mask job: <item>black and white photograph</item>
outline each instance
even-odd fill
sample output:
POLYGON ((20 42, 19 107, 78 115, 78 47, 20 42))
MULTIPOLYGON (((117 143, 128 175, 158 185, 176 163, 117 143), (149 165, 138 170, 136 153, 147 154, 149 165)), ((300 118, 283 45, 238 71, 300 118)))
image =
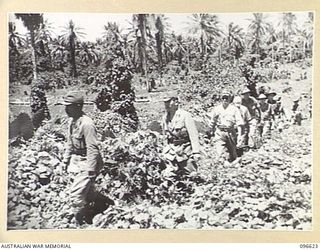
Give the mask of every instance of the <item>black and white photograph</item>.
POLYGON ((313 231, 312 121, 312 99, 314 52, 314 11, 282 12, 184 13, 143 13, 21 12, 7 14, 8 103, 8 153, 6 203, 6 230, 59 230, 183 229, 202 230, 313 231))

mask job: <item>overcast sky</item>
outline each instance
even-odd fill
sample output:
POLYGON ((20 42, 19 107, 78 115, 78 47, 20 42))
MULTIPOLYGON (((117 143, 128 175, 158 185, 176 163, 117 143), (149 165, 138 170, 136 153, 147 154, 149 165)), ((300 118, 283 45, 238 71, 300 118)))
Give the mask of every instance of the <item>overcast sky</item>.
MULTIPOLYGON (((44 18, 48 20, 52 25, 54 34, 59 35, 63 26, 66 26, 69 20, 73 20, 77 27, 83 28, 83 32, 86 34, 82 40, 85 41, 95 41, 97 38, 102 37, 103 31, 103 26, 110 22, 116 22, 124 32, 130 26, 129 23, 133 17, 131 13, 122 14, 100 13, 44 13, 44 18)), ((220 22, 220 27, 224 30, 229 23, 232 22, 239 25, 244 28, 244 31, 247 31, 248 24, 251 22, 247 19, 253 19, 253 13, 213 13, 217 15, 220 22)), ((168 21, 171 25, 171 29, 177 34, 184 34, 185 31, 188 25, 187 24, 191 15, 186 13, 182 14, 172 13, 164 13, 168 17, 168 21)), ((280 18, 280 13, 274 13, 268 12, 264 14, 267 16, 266 21, 273 23, 276 28, 278 26, 280 18)), ((293 12, 297 17, 297 24, 300 26, 306 21, 308 12, 293 12)), ((24 34, 26 30, 20 20, 16 20, 12 14, 9 14, 9 20, 15 20, 18 32, 24 34)))

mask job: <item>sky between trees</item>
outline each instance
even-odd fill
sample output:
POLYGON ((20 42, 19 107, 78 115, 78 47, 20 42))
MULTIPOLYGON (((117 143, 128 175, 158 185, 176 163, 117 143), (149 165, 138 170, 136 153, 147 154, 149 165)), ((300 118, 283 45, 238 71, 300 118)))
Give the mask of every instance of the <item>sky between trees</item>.
MULTIPOLYGON (((97 38, 101 38, 104 31, 104 26, 109 22, 115 22, 119 25, 120 29, 123 33, 127 33, 128 28, 130 28, 130 23, 132 19, 132 13, 44 13, 44 21, 46 18, 53 28, 53 34, 57 36, 70 20, 73 20, 77 27, 83 28, 82 32, 86 34, 81 40, 94 42, 97 38)), ((253 13, 211 13, 218 16, 219 26, 222 31, 225 31, 228 24, 232 22, 240 26, 246 31, 250 22, 253 17, 253 13)), ((164 13, 171 25, 170 30, 174 31, 176 34, 191 35, 187 33, 188 22, 190 22, 191 13, 164 13)), ((281 12, 264 12, 267 22, 272 23, 276 29, 279 25, 281 12)), ((22 34, 28 33, 26 29, 23 25, 21 21, 16 19, 13 13, 8 14, 8 21, 13 21, 16 23, 17 31, 22 34)), ((307 19, 308 11, 304 12, 291 12, 297 16, 296 23, 300 28, 307 19)))

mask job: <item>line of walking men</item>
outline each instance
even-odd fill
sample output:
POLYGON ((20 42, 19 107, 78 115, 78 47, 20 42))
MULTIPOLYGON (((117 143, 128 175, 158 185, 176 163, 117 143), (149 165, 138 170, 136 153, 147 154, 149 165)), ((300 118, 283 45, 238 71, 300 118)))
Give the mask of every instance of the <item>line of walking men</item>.
MULTIPOLYGON (((110 205, 114 205, 114 201, 94 190, 95 179, 104 164, 100 152, 96 128, 91 118, 83 112, 84 97, 78 91, 68 93, 64 98, 65 111, 70 118, 68 132, 66 149, 62 163, 59 167, 62 172, 67 171, 70 175, 71 180, 70 193, 70 201, 73 211, 75 221, 79 226, 85 223, 92 224, 92 218, 98 213, 102 212, 110 205)), ((225 163, 234 161, 239 155, 238 148, 257 148, 261 146, 261 138, 269 138, 272 128, 276 127, 280 130, 282 121, 285 113, 280 100, 273 99, 276 93, 269 93, 268 95, 260 94, 257 100, 250 96, 250 91, 246 89, 240 95, 233 98, 232 94, 224 91, 221 95, 221 103, 214 107, 208 115, 210 130, 214 131, 214 138, 217 154, 225 163)), ((172 95, 164 98, 165 113, 162 119, 163 133, 167 142, 162 152, 169 166, 176 168, 177 176, 184 176, 190 178, 197 173, 198 166, 197 164, 200 158, 200 147, 198 131, 191 114, 180 107, 178 95, 172 95)), ((301 125, 301 114, 298 98, 294 103, 293 110, 294 118, 293 123, 301 125)))

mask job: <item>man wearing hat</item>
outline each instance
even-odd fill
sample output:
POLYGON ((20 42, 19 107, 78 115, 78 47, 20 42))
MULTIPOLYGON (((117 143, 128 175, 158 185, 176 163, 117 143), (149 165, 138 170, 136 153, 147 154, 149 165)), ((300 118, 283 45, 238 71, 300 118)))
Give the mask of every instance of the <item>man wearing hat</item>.
POLYGON ((245 106, 241 104, 242 100, 243 99, 239 96, 235 96, 233 100, 234 105, 238 108, 244 121, 244 125, 242 130, 242 134, 237 136, 238 139, 237 144, 242 147, 244 147, 248 146, 248 141, 249 125, 252 118, 249 111, 245 106))
POLYGON ((300 127, 302 120, 302 112, 301 107, 299 102, 300 100, 300 96, 296 96, 293 100, 294 103, 292 107, 292 124, 295 125, 299 125, 300 127))
POLYGON ((68 128, 67 145, 63 160, 64 168, 67 169, 73 179, 70 189, 70 196, 71 204, 73 208, 76 222, 81 225, 85 222, 92 223, 92 217, 98 212, 107 208, 106 203, 112 204, 111 200, 94 191, 94 183, 97 175, 103 164, 99 149, 96 128, 91 118, 90 118, 82 111, 84 100, 83 96, 77 92, 70 92, 64 99, 65 110, 70 119, 68 128), (89 206, 90 203, 94 203, 94 207, 89 206))
POLYGON ((277 95, 275 91, 270 91, 270 92, 266 94, 268 100, 267 101, 269 104, 274 105, 276 104, 276 101, 274 99, 275 96, 277 95))
POLYGON ((258 128, 260 132, 260 135, 265 138, 269 138, 271 134, 271 127, 272 123, 271 122, 274 116, 274 111, 271 106, 267 101, 267 99, 266 95, 262 94, 261 93, 258 97, 259 102, 258 107, 261 116, 258 124, 258 128))
POLYGON ((250 114, 251 118, 249 122, 248 141, 248 146, 251 148, 256 148, 258 147, 256 138, 258 121, 260 118, 260 112, 258 108, 257 107, 258 103, 257 102, 254 98, 250 96, 251 91, 250 90, 246 88, 241 92, 242 98, 242 102, 241 104, 247 108, 250 114))
POLYGON ((209 113, 210 121, 210 127, 214 130, 215 128, 215 136, 214 138, 217 152, 220 159, 231 162, 237 158, 237 139, 236 128, 238 129, 238 133, 241 135, 243 134, 242 129, 244 125, 244 121, 239 110, 233 105, 230 105, 230 101, 231 95, 229 92, 223 92, 221 96, 222 103, 214 107, 213 110, 209 113))
POLYGON ((280 132, 284 131, 283 130, 285 120, 287 120, 287 117, 283 106, 281 101, 281 97, 279 96, 278 96, 274 98, 275 102, 276 102, 274 110, 274 113, 275 127, 280 132))
POLYGON ((162 117, 162 124, 163 132, 167 140, 167 144, 163 151, 165 157, 176 169, 178 178, 185 176, 190 176, 196 173, 197 167, 197 162, 200 158, 200 146, 198 132, 194 121, 190 113, 184 110, 179 107, 179 100, 176 94, 172 94, 165 97, 164 100, 166 114, 162 117))

